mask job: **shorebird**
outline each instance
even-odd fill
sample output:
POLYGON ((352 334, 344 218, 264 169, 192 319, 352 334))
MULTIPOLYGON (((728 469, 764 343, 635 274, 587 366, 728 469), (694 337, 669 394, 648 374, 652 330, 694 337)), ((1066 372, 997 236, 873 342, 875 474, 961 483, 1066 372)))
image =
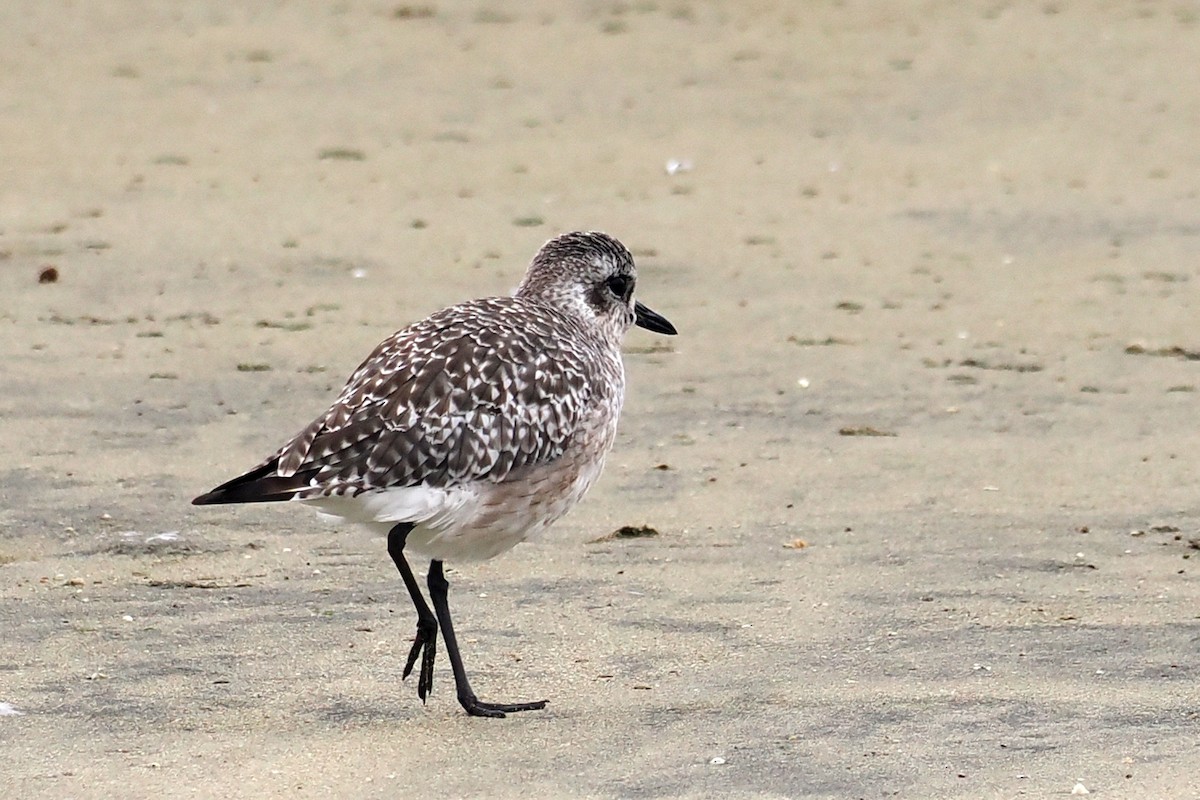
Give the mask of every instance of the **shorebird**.
POLYGON ((514 295, 473 300, 444 309, 391 335, 355 370, 331 407, 255 468, 192 500, 197 505, 299 500, 334 518, 366 525, 386 534, 388 551, 415 605, 418 627, 401 677, 407 678, 420 658, 417 693, 424 704, 432 688, 437 633, 440 629, 453 670, 458 700, 469 715, 491 717, 544 708, 547 701, 504 703, 480 701, 468 682, 451 620, 443 561, 480 561, 499 555, 555 521, 576 505, 599 475, 614 440, 626 385, 619 343, 633 324, 667 336, 677 332, 668 320, 634 299, 636 268, 629 250, 615 239, 601 232, 572 232, 551 239, 536 253, 514 295), (427 582, 432 611, 406 558, 406 549, 430 558, 427 582))

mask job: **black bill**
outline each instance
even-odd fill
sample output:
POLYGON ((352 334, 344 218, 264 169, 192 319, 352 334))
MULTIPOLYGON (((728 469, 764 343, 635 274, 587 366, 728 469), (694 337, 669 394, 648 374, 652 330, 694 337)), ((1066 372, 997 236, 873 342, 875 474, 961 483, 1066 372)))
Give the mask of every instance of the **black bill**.
POLYGON ((666 318, 653 311, 638 301, 635 305, 636 325, 654 332, 667 335, 677 335, 677 330, 666 318))

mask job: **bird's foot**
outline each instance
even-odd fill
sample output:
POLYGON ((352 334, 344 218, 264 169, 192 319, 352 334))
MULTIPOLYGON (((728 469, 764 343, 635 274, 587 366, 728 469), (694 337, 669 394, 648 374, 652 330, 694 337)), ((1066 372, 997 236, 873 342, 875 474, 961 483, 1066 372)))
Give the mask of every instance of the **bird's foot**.
POLYGON ((436 652, 437 625, 436 621, 427 621, 419 620, 415 637, 401 679, 406 679, 411 673, 418 657, 421 656, 421 666, 418 678, 417 690, 419 698, 424 703, 432 688, 433 674, 436 652))
POLYGON ((546 700, 532 702, 512 703, 492 703, 481 701, 473 695, 464 696, 460 695, 459 700, 464 709, 469 715, 496 718, 503 718, 509 713, 543 709, 548 704, 546 700))

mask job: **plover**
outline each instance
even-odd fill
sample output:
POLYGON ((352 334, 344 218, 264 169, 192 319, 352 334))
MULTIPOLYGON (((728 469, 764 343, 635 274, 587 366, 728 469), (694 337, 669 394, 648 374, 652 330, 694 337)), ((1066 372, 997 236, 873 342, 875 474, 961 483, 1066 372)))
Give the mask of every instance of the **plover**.
POLYGON ((491 717, 544 708, 546 701, 505 703, 479 701, 465 674, 450 615, 443 561, 480 561, 499 555, 560 518, 578 502, 599 475, 614 440, 626 386, 619 342, 633 324, 667 336, 677 333, 671 322, 634 299, 636 268, 630 252, 618 240, 599 232, 572 232, 550 240, 537 253, 513 296, 485 298, 453 306, 400 330, 382 342, 354 372, 331 407, 259 465, 193 500, 198 505, 296 500, 341 520, 364 524, 386 534, 388 551, 417 611, 417 631, 402 674, 406 679, 420 657, 417 694, 424 703, 432 687, 437 633, 440 628, 451 663, 459 701, 468 714, 491 717), (405 556, 406 548, 431 558, 427 581, 432 611, 405 556))

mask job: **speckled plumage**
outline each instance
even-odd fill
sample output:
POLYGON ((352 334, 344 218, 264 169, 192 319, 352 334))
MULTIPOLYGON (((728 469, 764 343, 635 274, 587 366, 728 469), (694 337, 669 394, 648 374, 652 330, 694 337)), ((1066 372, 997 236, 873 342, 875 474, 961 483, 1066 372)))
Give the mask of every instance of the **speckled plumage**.
POLYGON ((521 297, 481 299, 448 308, 402 330, 385 340, 352 376, 332 407, 278 452, 278 474, 285 477, 315 471, 300 494, 302 498, 418 484, 446 487, 473 481, 503 482, 513 470, 558 458, 591 414, 619 412, 624 379, 618 353, 574 319, 521 297))
POLYGON ((575 233, 555 238, 542 247, 514 296, 481 299, 446 308, 387 337, 355 371, 331 407, 256 468, 196 502, 246 502, 295 499, 309 503, 327 514, 386 530, 399 521, 416 523, 408 545, 435 558, 476 559, 494 556, 566 514, 598 476, 614 438, 625 386, 619 341, 637 317, 631 291, 637 273, 630 253, 617 240, 600 233, 575 233), (628 294, 618 298, 605 283, 615 276, 629 278, 628 294))

